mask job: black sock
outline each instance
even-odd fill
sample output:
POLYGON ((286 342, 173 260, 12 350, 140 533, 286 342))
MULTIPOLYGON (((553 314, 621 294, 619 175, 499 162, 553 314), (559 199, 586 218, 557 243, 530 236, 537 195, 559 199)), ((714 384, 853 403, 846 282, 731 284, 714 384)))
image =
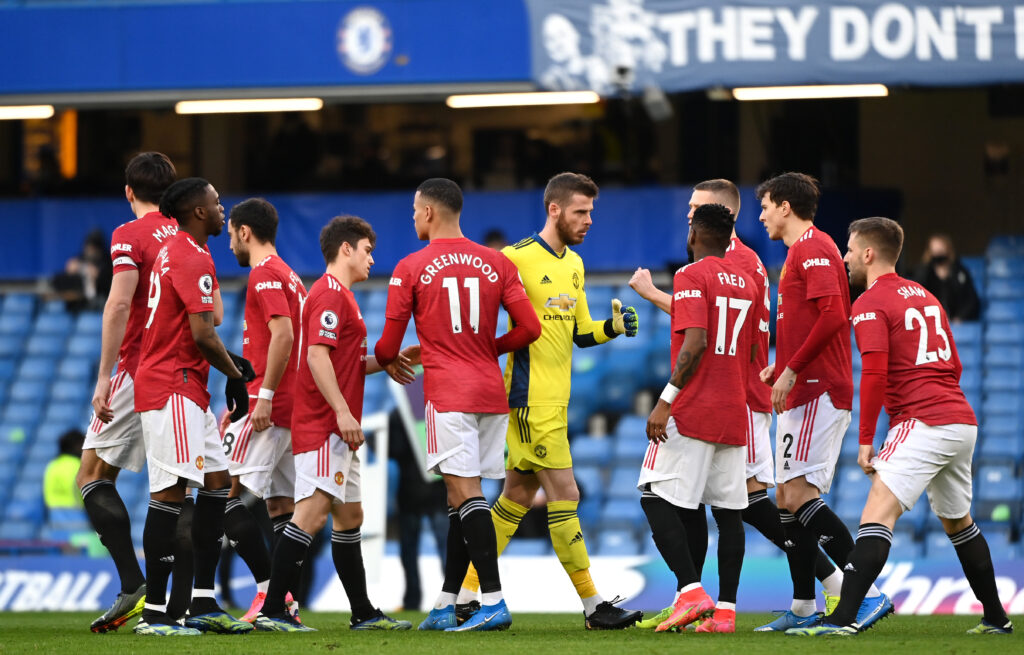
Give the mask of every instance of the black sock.
POLYGON ((666 564, 676 577, 676 590, 700 580, 688 544, 688 533, 677 511, 678 508, 650 491, 644 491, 641 498, 641 506, 650 525, 654 542, 666 564))
MULTIPOLYGON (((752 526, 784 552, 787 551, 785 532, 781 520, 779 510, 769 497, 765 489, 748 493, 748 507, 743 510, 743 521, 752 526)), ((819 580, 823 580, 833 574, 838 569, 819 549, 816 556, 814 576, 819 580)))
POLYGON ((441 592, 447 593, 458 594, 467 572, 470 561, 470 557, 463 534, 459 513, 455 508, 448 506, 449 528, 446 545, 446 553, 444 563, 444 579, 441 592))
POLYGON ((191 496, 186 496, 182 506, 174 536, 174 558, 172 583, 167 608, 167 614, 173 619, 177 620, 184 616, 189 606, 192 597, 194 573, 194 557, 192 537, 192 526, 195 510, 194 502, 191 496))
POLYGON ((221 552, 225 507, 229 490, 225 488, 214 490, 202 489, 198 491, 192 530, 192 535, 195 565, 193 602, 190 606, 190 611, 195 614, 213 611, 216 607, 215 600, 206 596, 197 596, 195 592, 208 591, 212 594, 215 585, 216 571, 221 552))
POLYGON ((478 573, 481 593, 501 592, 501 586, 497 560, 497 548, 494 526, 487 500, 481 496, 467 499, 459 508, 459 514, 464 540, 471 560, 478 573))
POLYGON ((270 552, 272 553, 276 548, 281 535, 285 527, 293 518, 293 512, 288 512, 271 518, 273 532, 270 552))
MULTIPOLYGON (((181 510, 181 504, 158 501, 150 499, 143 535, 143 547, 145 555, 147 587, 146 605, 166 605, 166 590, 174 559, 175 529, 181 510)), ((144 611, 151 617, 162 612, 148 609, 144 611)))
POLYGON ((892 530, 884 525, 876 523, 866 523, 859 526, 857 542, 843 570, 844 576, 839 604, 833 613, 825 618, 826 622, 834 625, 847 626, 855 622, 859 608, 867 592, 881 571, 887 559, 890 550, 892 538, 892 530))
POLYGON ((985 621, 992 625, 1003 627, 1010 621, 999 599, 990 551, 985 538, 976 524, 972 525, 954 534, 948 535, 955 548, 964 572, 973 592, 983 607, 985 621))
POLYGON ((708 532, 707 515, 705 507, 702 503, 697 509, 691 509, 676 507, 676 511, 686 531, 687 543, 698 581, 700 579, 708 548, 708 532))
POLYGON ((224 517, 224 533, 231 545, 248 567, 257 583, 263 582, 269 579, 271 570, 270 557, 265 540, 255 519, 240 498, 229 498, 225 507, 226 511, 224 517))
POLYGON ((712 507, 712 513, 715 519, 719 534, 718 553, 718 565, 720 586, 718 598, 720 602, 736 603, 737 594, 745 547, 745 533, 742 520, 742 511, 718 508, 712 507))
POLYGON ((833 511, 819 498, 815 498, 802 505, 796 512, 796 518, 814 534, 818 537, 818 542, 832 561, 839 566, 843 566, 847 563, 854 546, 853 538, 845 525, 833 511))
POLYGON ((101 478, 83 485, 81 491, 84 507, 93 528, 99 536, 101 542, 110 553, 119 575, 122 593, 134 593, 145 581, 132 544, 130 518, 123 501, 117 491, 113 481, 101 478))
POLYGON ((822 581, 840 569, 818 548, 815 561, 814 575, 817 580, 822 581))
POLYGON ((296 584, 313 537, 290 521, 282 531, 273 555, 272 570, 268 591, 263 607, 263 613, 269 616, 278 616, 285 612, 285 596, 296 584))
POLYGON ((798 600, 815 600, 814 569, 815 554, 818 549, 817 542, 814 534, 798 521, 789 511, 779 509, 780 517, 786 536, 786 553, 793 584, 793 599, 798 600))
POLYGON ((368 598, 365 571, 361 550, 361 536, 360 527, 342 531, 332 530, 331 536, 332 548, 332 558, 338 575, 343 585, 351 607, 353 623, 374 617, 375 609, 368 598))

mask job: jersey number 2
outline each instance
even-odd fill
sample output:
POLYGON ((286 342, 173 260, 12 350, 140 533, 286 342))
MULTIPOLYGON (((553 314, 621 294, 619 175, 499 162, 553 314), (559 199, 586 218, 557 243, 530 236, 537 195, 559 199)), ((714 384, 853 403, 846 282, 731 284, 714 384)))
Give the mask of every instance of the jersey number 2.
POLYGON ((905 329, 909 331, 915 329, 915 324, 921 329, 920 333, 917 356, 915 365, 933 363, 939 360, 948 361, 951 356, 951 347, 948 337, 941 324, 940 309, 936 304, 923 307, 923 314, 917 309, 912 307, 907 309, 905 313, 905 329), (933 319, 936 334, 945 345, 936 351, 928 351, 928 330, 925 316, 933 319))
MULTIPOLYGON (((452 330, 454 334, 462 333, 461 307, 458 283, 458 278, 452 277, 444 277, 441 283, 448 292, 452 330)), ((475 277, 464 278, 463 285, 468 291, 469 301, 469 323, 473 333, 479 333, 479 279, 475 277)))

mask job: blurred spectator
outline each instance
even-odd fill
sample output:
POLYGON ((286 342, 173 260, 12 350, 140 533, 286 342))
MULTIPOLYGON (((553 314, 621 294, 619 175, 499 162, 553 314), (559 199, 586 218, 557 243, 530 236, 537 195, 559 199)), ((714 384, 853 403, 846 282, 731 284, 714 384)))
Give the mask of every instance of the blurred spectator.
POLYGON ((101 309, 110 290, 112 278, 112 265, 109 255, 109 244, 101 230, 97 229, 90 232, 83 243, 81 252, 67 261, 64 270, 52 278, 51 285, 57 296, 64 301, 68 311, 75 312, 88 308, 101 309))
POLYGON ((80 430, 72 429, 64 433, 60 438, 58 443, 59 451, 58 456, 47 465, 43 479, 43 494, 44 502, 48 512, 57 509, 74 509, 83 507, 82 497, 75 482, 75 478, 80 464, 82 449, 85 436, 80 430))
POLYGON ((957 322, 978 320, 980 316, 980 302, 970 274, 956 255, 951 238, 945 234, 934 234, 929 239, 928 244, 922 257, 922 263, 913 278, 938 298, 952 322, 957 322))
POLYGON ((487 231, 484 236, 483 243, 486 247, 499 251, 509 244, 506 237, 502 230, 495 228, 487 231))

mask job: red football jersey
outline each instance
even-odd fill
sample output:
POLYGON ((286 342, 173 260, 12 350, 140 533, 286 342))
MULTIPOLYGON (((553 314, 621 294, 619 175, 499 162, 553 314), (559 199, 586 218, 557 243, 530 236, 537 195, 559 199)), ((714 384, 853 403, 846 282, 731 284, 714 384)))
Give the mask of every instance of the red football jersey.
POLYGON ((178 230, 178 222, 157 212, 150 212, 115 229, 111 241, 111 256, 114 274, 134 270, 138 272, 138 282, 133 296, 128 320, 118 356, 117 371, 127 371, 134 379, 138 365, 144 325, 148 317, 147 301, 153 265, 161 248, 178 230))
POLYGON ((671 414, 681 435, 706 441, 731 445, 746 445, 746 391, 749 372, 751 347, 758 333, 757 314, 763 295, 762 287, 746 275, 737 263, 710 256, 676 271, 673 284, 671 355, 673 370, 684 341, 684 329, 689 328, 703 328, 707 330, 707 347, 694 375, 683 387, 671 405, 671 414))
MULTIPOLYGON (((302 304, 306 295, 306 291, 298 275, 277 255, 270 255, 252 267, 248 280, 244 321, 243 344, 243 356, 251 362, 257 376, 247 384, 250 398, 256 398, 264 378, 271 335, 268 323, 273 317, 286 316, 291 319, 294 339, 290 357, 273 399, 271 419, 274 425, 290 429, 291 423, 294 379, 299 358, 302 304)), ((250 410, 254 408, 256 402, 250 402, 250 410)))
POLYGON ((737 238, 733 238, 725 256, 726 260, 737 264, 744 273, 763 289, 763 299, 751 311, 757 326, 756 341, 758 348, 754 361, 749 368, 747 391, 747 403, 752 412, 771 413, 771 388, 760 380, 759 374, 768 364, 768 352, 770 344, 770 300, 769 281, 764 265, 754 250, 745 245, 737 238))
MULTIPOLYGON (((776 375, 780 374, 791 358, 804 343, 819 315, 815 299, 833 295, 839 297, 842 304, 841 310, 848 320, 850 313, 849 284, 844 263, 837 247, 831 237, 812 226, 790 248, 780 276, 777 308, 776 375)), ((820 355, 810 362, 798 376, 796 383, 787 397, 786 409, 800 406, 828 392, 836 409, 852 409, 852 373, 850 336, 849 329, 842 329, 831 341, 820 355)))
POLYGON ((214 263, 208 249, 197 244, 188 233, 179 230, 159 252, 150 280, 140 359, 135 380, 135 408, 138 412, 163 408, 171 394, 180 394, 192 400, 204 410, 208 407, 210 397, 207 387, 209 364, 202 355, 191 333, 189 315, 214 311, 214 290, 218 288, 214 263))
POLYGON ((465 238, 433 240, 424 248, 403 258, 395 268, 390 282, 386 312, 386 319, 406 321, 413 316, 421 348, 421 357, 424 369, 424 395, 439 412, 508 413, 508 402, 495 344, 499 305, 508 306, 527 297, 515 266, 505 255, 465 238))
POLYGON ((353 294, 331 275, 326 273, 312 285, 302 310, 301 346, 298 355, 293 412, 292 438, 294 455, 317 450, 331 434, 338 431, 335 414, 316 385, 307 361, 309 345, 324 345, 330 348, 330 356, 340 391, 356 421, 361 421, 367 356, 367 330, 353 294))
POLYGON ((966 424, 977 425, 976 417, 958 384, 962 368, 945 311, 933 295, 917 283, 900 277, 893 273, 881 276, 853 304, 853 325, 860 353, 879 352, 888 354, 888 373, 884 404, 892 427, 908 419, 917 419, 928 425, 966 424))

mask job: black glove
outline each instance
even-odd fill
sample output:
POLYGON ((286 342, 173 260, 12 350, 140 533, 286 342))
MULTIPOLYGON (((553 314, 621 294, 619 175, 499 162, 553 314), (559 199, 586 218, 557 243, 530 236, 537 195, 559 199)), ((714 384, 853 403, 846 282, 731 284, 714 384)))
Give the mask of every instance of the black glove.
POLYGON ((253 380, 256 376, 255 372, 250 362, 243 357, 227 351, 237 369, 242 373, 242 381, 246 383, 253 380))
POLYGON ((225 388, 225 395, 228 409, 231 410, 230 421, 235 422, 245 417, 249 410, 249 398, 248 391, 245 380, 241 378, 232 379, 228 377, 225 388))

